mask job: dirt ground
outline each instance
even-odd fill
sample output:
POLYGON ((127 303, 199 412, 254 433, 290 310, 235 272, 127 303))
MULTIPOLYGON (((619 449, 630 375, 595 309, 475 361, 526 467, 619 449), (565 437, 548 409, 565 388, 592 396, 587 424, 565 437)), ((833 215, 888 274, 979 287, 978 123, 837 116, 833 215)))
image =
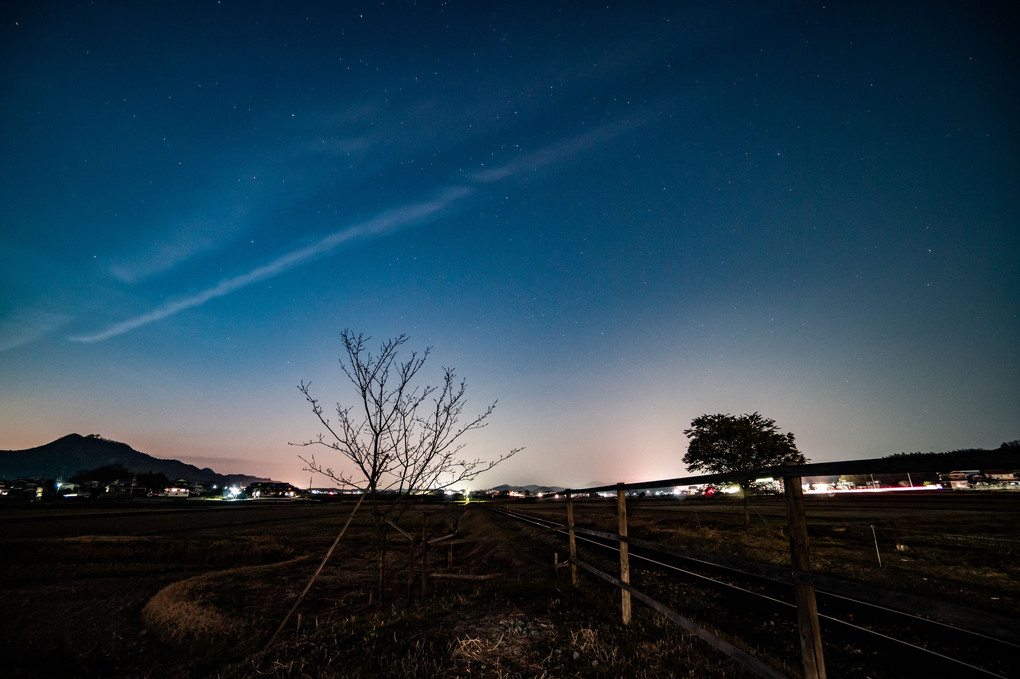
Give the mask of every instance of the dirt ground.
MULTIPOLYGON (((742 676, 740 670, 702 648, 695 640, 650 614, 640 614, 629 629, 618 624, 618 599, 599 586, 572 589, 566 569, 554 569, 554 554, 564 549, 553 536, 499 518, 481 505, 429 507, 429 538, 453 536, 430 549, 430 571, 469 577, 431 579, 422 599, 419 559, 408 576, 409 542, 393 531, 387 556, 386 599, 381 606, 375 591, 379 563, 367 522, 356 520, 276 641, 267 649, 268 641, 321 562, 339 527, 336 511, 321 519, 186 531, 162 536, 92 536, 4 540, 0 559, 5 615, 0 618, 0 652, 7 677, 152 677, 480 677, 742 676)), ((423 511, 413 511, 401 519, 400 526, 414 536, 420 535, 423 511)))
MULTIPOLYGON (((553 566, 567 557, 562 540, 545 531, 508 521, 479 504, 421 506, 397 522, 408 535, 418 538, 426 520, 430 546, 428 572, 460 577, 429 578, 423 597, 420 559, 411 560, 409 540, 395 530, 389 533, 383 602, 378 593, 379 562, 366 513, 359 515, 272 645, 267 644, 321 562, 346 516, 342 505, 256 521, 198 525, 153 535, 78 535, 63 537, 0 539, 0 652, 6 677, 298 677, 733 677, 747 674, 688 633, 639 606, 631 627, 619 625, 619 593, 591 580, 574 590, 567 569, 553 566)), ((816 511, 811 526, 813 553, 821 571, 1012 613, 1020 596, 1013 547, 1017 534, 1018 503, 1012 497, 1006 505, 908 513, 897 507, 873 505, 871 515, 816 511), (886 559, 879 569, 873 543, 876 534, 886 559)), ((630 509, 631 534, 677 546, 781 563, 788 552, 774 503, 758 503, 752 530, 742 529, 742 512, 721 504, 664 505, 635 501, 630 509)), ((614 503, 594 502, 577 508, 578 522, 612 531, 614 503)), ((535 503, 529 510, 561 516, 563 505, 535 503)), ((779 658, 783 672, 799 674, 797 661, 779 658)))

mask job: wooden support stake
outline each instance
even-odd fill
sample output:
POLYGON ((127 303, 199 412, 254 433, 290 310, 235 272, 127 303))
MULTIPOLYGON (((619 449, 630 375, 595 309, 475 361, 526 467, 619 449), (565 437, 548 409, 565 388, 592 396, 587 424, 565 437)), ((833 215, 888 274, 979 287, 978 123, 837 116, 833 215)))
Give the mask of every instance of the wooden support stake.
POLYGON ((422 536, 422 553, 421 576, 421 598, 424 603, 426 594, 428 571, 428 547, 427 532, 429 519, 429 515, 426 511, 423 515, 422 536))
POLYGON ((569 542, 569 553, 571 577, 571 582, 574 587, 578 587, 578 576, 577 557, 574 525, 574 513, 571 493, 567 491, 567 515, 569 542))
POLYGON ((805 679, 822 679, 826 677, 815 591, 809 579, 811 569, 801 477, 784 478, 784 493, 786 500, 790 537, 791 557, 794 570, 802 574, 801 581, 794 584, 800 634, 805 679))
POLYGON ((387 574, 386 563, 386 559, 388 547, 388 532, 385 526, 381 526, 382 533, 380 554, 379 559, 379 591, 380 597, 378 606, 381 608, 385 606, 386 598, 386 580, 387 574))
POLYGON ((353 509, 350 515, 317 569, 302 592, 298 597, 266 645, 264 651, 271 647, 273 643, 291 616, 296 610, 327 562, 343 536, 361 505, 365 495, 362 494, 353 509))
POLYGON ((407 577, 407 598, 409 602, 412 596, 413 586, 414 569, 416 554, 416 547, 414 539, 408 542, 409 554, 408 554, 407 577))
MULTIPOLYGON (((620 581, 629 586, 630 580, 629 553, 627 539, 626 491, 620 483, 617 491, 618 507, 620 547, 620 581)), ((623 625, 628 626, 632 619, 631 596, 629 591, 621 588, 621 608, 623 625)))
POLYGON ((877 534, 874 526, 872 523, 871 529, 873 537, 878 564, 881 569, 882 566, 882 562, 878 544, 877 539, 877 534))

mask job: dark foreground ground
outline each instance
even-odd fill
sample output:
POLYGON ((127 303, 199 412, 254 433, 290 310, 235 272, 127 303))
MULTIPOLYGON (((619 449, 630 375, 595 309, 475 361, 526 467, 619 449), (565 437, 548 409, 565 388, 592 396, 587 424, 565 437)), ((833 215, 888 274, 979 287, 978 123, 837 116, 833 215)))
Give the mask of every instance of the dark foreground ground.
POLYGON ((409 579, 407 541, 394 532, 387 560, 387 600, 381 606, 373 590, 379 570, 365 516, 357 518, 280 636, 267 650, 268 641, 320 563, 352 507, 332 505, 240 512, 213 526, 208 515, 192 511, 175 518, 156 512, 150 519, 156 529, 144 535, 138 513, 125 512, 120 520, 103 510, 87 520, 105 528, 103 535, 89 533, 82 518, 35 518, 46 538, 26 538, 24 522, 13 521, 18 537, 2 540, 0 562, 4 614, 0 620, 0 652, 6 677, 284 677, 498 677, 737 676, 741 674, 653 615, 641 615, 629 629, 615 623, 617 598, 597 585, 574 591, 565 569, 554 570, 554 552, 562 549, 549 535, 508 522, 479 505, 419 508, 402 518, 400 526, 420 536, 424 508, 429 512, 430 537, 456 535, 430 549, 430 570, 483 579, 433 579, 422 599, 419 560, 409 579))
MULTIPOLYGON (((425 521, 429 539, 452 536, 431 546, 426 571, 461 577, 429 579, 423 595, 420 558, 409 572, 409 540, 392 530, 387 558, 385 601, 377 594, 378 564, 366 511, 360 513, 274 644, 266 645, 315 571, 350 512, 351 505, 252 505, 211 509, 204 503, 106 508, 0 507, 0 660, 4 677, 543 677, 732 677, 746 674, 697 639, 638 606, 631 627, 619 625, 619 594, 589 579, 575 591, 566 569, 554 569, 554 559, 564 560, 566 547, 552 534, 508 521, 479 504, 418 506, 398 521, 408 534, 419 538, 425 521)), ((1018 586, 1011 545, 1017 538, 1018 497, 1009 496, 1001 502, 965 501, 905 512, 906 504, 815 505, 813 532, 819 568, 847 577, 883 579, 883 586, 926 587, 930 594, 983 605, 1000 612, 1015 610, 1018 586), (887 562, 878 571, 863 528, 877 524, 887 562)), ((756 505, 756 526, 744 531, 736 508, 723 503, 658 504, 635 501, 631 510, 632 532, 667 542, 764 560, 785 558, 774 501, 756 505)), ((613 503, 592 503, 578 509, 579 522, 596 527, 613 520, 613 503)), ((781 671, 798 676, 798 657, 777 653, 781 671)), ((563 506, 535 504, 531 510, 557 515, 563 506)))

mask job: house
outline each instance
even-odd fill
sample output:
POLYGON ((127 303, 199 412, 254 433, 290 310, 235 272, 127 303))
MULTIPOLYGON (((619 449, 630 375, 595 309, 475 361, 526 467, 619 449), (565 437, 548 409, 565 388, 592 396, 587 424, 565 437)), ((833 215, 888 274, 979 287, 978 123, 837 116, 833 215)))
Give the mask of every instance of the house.
POLYGON ((167 487, 162 495, 167 497, 176 498, 187 498, 190 494, 190 483, 185 479, 177 479, 167 487))
POLYGON ((1017 472, 1009 470, 984 470, 984 475, 987 482, 995 488, 1013 489, 1020 488, 1020 480, 1017 476, 1017 472))

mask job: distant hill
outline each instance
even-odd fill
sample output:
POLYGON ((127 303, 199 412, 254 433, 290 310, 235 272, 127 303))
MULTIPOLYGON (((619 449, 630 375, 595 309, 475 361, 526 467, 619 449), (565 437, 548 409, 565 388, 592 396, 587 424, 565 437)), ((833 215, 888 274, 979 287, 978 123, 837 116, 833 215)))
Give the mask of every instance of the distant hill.
POLYGON ((239 474, 219 474, 208 468, 201 468, 174 459, 160 459, 134 449, 124 443, 108 440, 95 435, 83 436, 75 433, 38 447, 25 450, 12 450, 0 451, 0 478, 48 478, 69 477, 82 470, 90 470, 109 465, 118 464, 135 473, 162 473, 172 480, 184 478, 192 482, 222 485, 245 485, 269 479, 239 474))
POLYGON ((564 489, 561 487, 554 487, 534 485, 521 485, 513 486, 506 484, 504 484, 488 490, 499 492, 506 491, 515 491, 520 492, 527 491, 533 494, 541 493, 558 492, 564 489))

